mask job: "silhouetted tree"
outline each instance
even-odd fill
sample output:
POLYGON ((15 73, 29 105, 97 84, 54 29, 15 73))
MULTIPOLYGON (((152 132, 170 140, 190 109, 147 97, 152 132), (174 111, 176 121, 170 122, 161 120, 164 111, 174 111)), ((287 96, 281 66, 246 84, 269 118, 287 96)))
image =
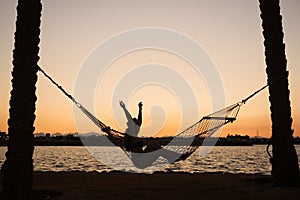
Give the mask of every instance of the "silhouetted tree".
POLYGON ((38 53, 39 49, 40 20, 42 7, 40 0, 19 0, 17 8, 17 15, 14 50, 13 57, 12 88, 10 102, 10 117, 8 121, 8 135, 9 133, 8 149, 6 153, 6 159, 2 167, 3 177, 3 192, 8 195, 12 195, 24 199, 29 199, 32 189, 33 162, 32 157, 34 149, 33 138, 35 114, 35 103, 37 98, 35 94, 37 77, 37 63, 39 59, 38 53))
POLYGON ((272 159, 272 175, 274 180, 274 184, 283 186, 294 183, 299 177, 299 168, 297 155, 293 143, 293 132, 291 128, 292 123, 288 84, 288 73, 286 69, 287 62, 285 52, 285 44, 283 43, 282 18, 280 14, 280 9, 279 0, 259 0, 260 4, 261 15, 264 39, 265 53, 265 59, 267 67, 266 70, 268 77, 268 83, 274 83, 269 86, 269 96, 272 124, 272 139, 271 137, 273 158, 272 159))

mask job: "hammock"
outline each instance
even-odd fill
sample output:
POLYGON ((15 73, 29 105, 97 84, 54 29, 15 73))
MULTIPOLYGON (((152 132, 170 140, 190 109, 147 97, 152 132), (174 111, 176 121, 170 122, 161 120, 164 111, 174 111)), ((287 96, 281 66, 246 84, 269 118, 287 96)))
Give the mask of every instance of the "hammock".
POLYGON ((118 146, 124 150, 129 151, 135 153, 146 153, 158 150, 162 148, 162 146, 167 146, 166 148, 175 152, 182 154, 181 159, 185 159, 195 151, 196 151, 199 146, 201 146, 203 139, 210 136, 214 133, 225 124, 235 121, 241 105, 242 105, 242 102, 237 103, 230 106, 221 110, 211 114, 203 117, 200 120, 177 135, 168 139, 167 141, 155 138, 141 138, 128 135, 130 134, 123 133, 113 129, 106 125, 97 118, 91 113, 83 106, 77 102, 76 105, 95 125, 99 127, 102 131, 114 145, 118 146), (146 151, 140 151, 138 147, 136 151, 134 147, 128 149, 125 144, 125 137, 129 137, 130 143, 145 147, 146 151))
POLYGON ((208 137, 215 133, 219 129, 226 124, 234 122, 236 119, 241 106, 247 102, 251 98, 271 84, 268 84, 264 86, 243 100, 239 102, 213 113, 203 117, 198 121, 177 135, 168 140, 159 140, 156 138, 142 138, 130 136, 129 134, 123 133, 113 129, 109 126, 105 124, 91 113, 72 96, 68 93, 57 83, 42 69, 39 66, 38 69, 46 77, 82 111, 95 125, 99 127, 103 134, 115 145, 121 148, 126 152, 141 153, 145 153, 155 151, 164 148, 171 150, 182 155, 175 161, 184 160, 197 150, 198 147, 202 145, 204 138, 208 137), (138 149, 132 148, 128 149, 125 144, 125 138, 130 139, 131 143, 136 144, 139 146, 148 147, 142 149, 148 149, 145 151, 141 151, 139 147, 138 149))

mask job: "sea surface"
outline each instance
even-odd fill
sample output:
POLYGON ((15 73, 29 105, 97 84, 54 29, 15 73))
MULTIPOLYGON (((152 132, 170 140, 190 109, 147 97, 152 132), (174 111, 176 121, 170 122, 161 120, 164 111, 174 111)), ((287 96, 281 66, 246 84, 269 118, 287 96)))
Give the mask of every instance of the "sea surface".
MULTIPOLYGON (((210 152, 200 158, 200 149, 199 149, 185 161, 181 161, 171 164, 157 164, 144 169, 134 168, 129 158, 117 147, 93 147, 87 148, 83 146, 41 146, 35 147, 34 157, 34 171, 84 171, 89 172, 91 171, 106 172, 118 170, 130 172, 134 172, 153 173, 154 171, 199 173, 210 172, 230 173, 261 174, 269 175, 271 171, 271 165, 267 154, 265 145, 256 145, 252 146, 216 146, 212 148, 210 152)), ((5 159, 6 147, 0 147, 0 165, 2 165, 5 159)), ((296 149, 300 162, 300 145, 296 145, 296 149)))

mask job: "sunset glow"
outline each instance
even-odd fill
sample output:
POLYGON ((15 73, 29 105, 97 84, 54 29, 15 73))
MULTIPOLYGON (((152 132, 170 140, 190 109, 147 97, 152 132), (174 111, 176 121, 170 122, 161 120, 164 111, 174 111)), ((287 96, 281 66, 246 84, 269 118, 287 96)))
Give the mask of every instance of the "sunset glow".
MULTIPOLYGON (((209 1, 204 0, 184 1, 102 1, 97 0, 87 1, 52 0, 43 2, 42 22, 41 27, 40 58, 39 65, 66 89, 69 93, 74 94, 77 79, 82 67, 96 48, 105 41, 117 34, 135 29, 147 27, 156 27, 175 31, 183 34, 195 41, 203 48, 215 66, 221 78, 225 95, 225 105, 230 105, 243 99, 264 85, 267 81, 260 13, 257 1, 238 0, 220 1, 215 0, 209 1)), ((136 117, 138 110, 137 103, 143 101, 143 122, 141 136, 155 136, 174 135, 196 122, 203 116, 216 111, 214 107, 211 92, 204 77, 195 71, 191 63, 179 56, 171 52, 157 49, 143 49, 129 52, 112 61, 102 77, 98 81, 93 95, 95 103, 91 109, 103 122, 116 129, 122 131, 126 130, 126 123, 123 111, 119 105, 119 100, 124 100, 132 115, 136 117), (131 93, 117 93, 118 87, 126 91, 119 83, 129 81, 129 73, 140 73, 137 69, 151 67, 155 69, 161 67, 162 71, 157 76, 165 77, 166 82, 171 87, 166 87, 154 81, 150 84, 137 85, 131 93), (177 75, 190 87, 185 87, 176 79, 177 75), (181 97, 172 87, 183 93, 181 97), (174 72, 174 82, 170 78, 174 72)), ((78 112, 76 106, 45 78, 39 73, 37 88, 36 119, 35 124, 36 132, 53 133, 69 133, 98 131, 95 127, 83 118, 84 129, 78 129, 74 119, 74 112, 78 112)), ((288 63, 290 96, 292 111, 294 136, 300 136, 300 96, 298 92, 300 87, 300 59, 299 55, 300 49, 300 15, 299 10, 300 4, 298 0, 281 1, 281 11, 285 36, 286 52, 288 63)), ((12 55, 14 40, 17 1, 1 1, 0 6, 1 45, 0 54, 1 93, 0 104, 0 131, 7 131, 7 121, 9 117, 9 102, 11 87, 12 55)), ((268 90, 264 90, 241 108, 237 121, 224 127, 222 135, 235 134, 270 137, 271 133, 270 105, 268 98, 268 90)), ((147 72, 142 75, 141 79, 145 79, 154 74, 147 72)), ((121 48, 123 44, 119 44, 116 48, 121 48)))

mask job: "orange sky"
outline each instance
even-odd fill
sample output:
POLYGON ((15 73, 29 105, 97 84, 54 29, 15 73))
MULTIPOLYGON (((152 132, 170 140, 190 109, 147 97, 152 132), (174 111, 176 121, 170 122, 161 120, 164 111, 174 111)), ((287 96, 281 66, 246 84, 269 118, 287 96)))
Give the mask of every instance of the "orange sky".
MULTIPOLYGON (((146 27, 156 27, 182 33, 196 42, 202 47, 212 61, 220 76, 225 96, 225 105, 236 103, 264 85, 266 81, 263 40, 258 5, 258 1, 238 0, 218 1, 194 0, 186 2, 177 0, 169 1, 106 1, 92 0, 87 2, 78 0, 52 0, 42 2, 43 6, 39 65, 72 94, 76 91, 77 79, 81 69, 100 44, 117 34, 134 29, 146 27)), ((112 60, 106 73, 100 78, 92 95, 94 104, 92 108, 100 119, 119 130, 125 130, 125 118, 113 90, 125 76, 129 72, 138 67, 148 65, 161 65, 170 70, 175 70, 190 86, 195 98, 190 101, 180 97, 176 92, 156 83, 145 85, 137 85, 137 89, 128 94, 116 94, 128 99, 127 104, 131 112, 136 116, 138 101, 143 100, 144 104, 144 119, 143 130, 146 135, 155 135, 161 131, 174 133, 185 128, 198 120, 201 116, 213 112, 213 99, 205 78, 197 75, 192 69, 191 63, 179 56, 167 51, 145 49, 122 55, 112 60), (187 115, 182 113, 192 113, 187 115)), ((75 123, 74 116, 78 116, 71 102, 64 96, 40 74, 37 86, 37 105, 35 126, 37 132, 63 133, 76 132, 81 125, 75 123)), ((298 54, 300 50, 300 15, 299 11, 300 5, 299 0, 290 0, 281 2, 288 65, 293 123, 296 136, 300 136, 300 96, 299 91, 300 58, 298 54)), ((11 81, 13 38, 15 29, 16 11, 16 0, 1 1, 0 6, 1 45, 0 54, 1 95, 0 102, 0 131, 7 131, 7 124, 11 81)), ((242 107, 238 119, 235 123, 227 125, 223 130, 223 137, 228 134, 257 135, 271 137, 271 128, 268 95, 267 89, 261 93, 242 107)), ((169 85, 179 90, 184 90, 178 82, 169 85)), ((87 123, 84 131, 92 131, 96 129, 87 123)), ((108 55, 99 55, 100 59, 104 59, 108 55)), ((117 48, 123 48, 122 44, 118 44, 117 48)))

